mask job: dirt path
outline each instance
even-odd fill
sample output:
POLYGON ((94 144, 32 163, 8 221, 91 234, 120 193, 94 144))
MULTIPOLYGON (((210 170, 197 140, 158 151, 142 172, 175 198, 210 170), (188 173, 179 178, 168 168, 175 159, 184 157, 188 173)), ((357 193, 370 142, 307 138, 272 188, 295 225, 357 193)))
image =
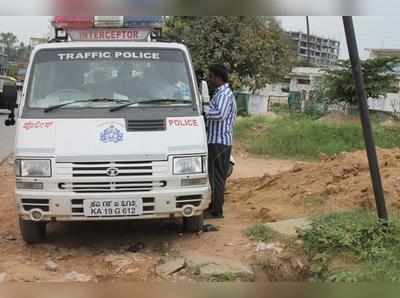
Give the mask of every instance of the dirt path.
POLYGON ((245 178, 257 177, 261 177, 267 174, 270 175, 274 175, 278 174, 282 172, 288 171, 293 168, 295 162, 290 160, 263 159, 259 158, 249 157, 244 157, 243 154, 238 154, 240 155, 234 157, 236 162, 234 171, 232 175, 232 179, 245 178))
MULTIPOLYGON (((161 279, 154 271, 160 260, 179 257, 184 257, 188 260, 203 257, 220 258, 239 261, 245 264, 249 264, 254 253, 256 244, 249 241, 243 233, 245 229, 256 222, 257 220, 242 216, 241 209, 234 204, 230 198, 233 194, 228 194, 225 210, 225 219, 206 221, 220 227, 218 232, 203 233, 199 235, 181 234, 180 225, 166 222, 150 222, 92 223, 50 224, 47 243, 34 246, 26 246, 19 235, 13 192, 15 180, 11 165, 6 162, 0 169, 0 274, 5 273, 7 281, 25 281, 30 282, 82 280, 89 279, 98 281, 113 280, 140 281, 161 279), (56 269, 50 269, 45 265, 49 260, 57 265, 56 269), (140 251, 133 253, 133 248, 138 244, 145 246, 140 251)), ((266 173, 274 174, 289 167, 289 162, 282 166, 280 161, 264 161, 239 157, 234 177, 248 177, 254 171, 258 176, 266 173)), ((190 274, 182 273, 171 278, 191 279, 190 274)))

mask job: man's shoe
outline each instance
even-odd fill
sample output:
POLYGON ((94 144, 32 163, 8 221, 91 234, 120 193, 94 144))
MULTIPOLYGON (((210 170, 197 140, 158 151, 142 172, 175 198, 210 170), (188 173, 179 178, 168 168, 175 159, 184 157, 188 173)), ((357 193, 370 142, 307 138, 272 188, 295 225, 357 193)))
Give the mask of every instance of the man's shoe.
POLYGON ((220 219, 224 218, 223 213, 219 213, 212 211, 206 211, 208 210, 204 211, 203 216, 206 219, 220 219))
POLYGON ((212 218, 217 219, 222 219, 224 218, 223 213, 219 213, 213 212, 211 213, 212 217, 212 218))
POLYGON ((204 211, 203 215, 204 219, 209 219, 214 218, 212 211, 206 211, 208 210, 204 211))

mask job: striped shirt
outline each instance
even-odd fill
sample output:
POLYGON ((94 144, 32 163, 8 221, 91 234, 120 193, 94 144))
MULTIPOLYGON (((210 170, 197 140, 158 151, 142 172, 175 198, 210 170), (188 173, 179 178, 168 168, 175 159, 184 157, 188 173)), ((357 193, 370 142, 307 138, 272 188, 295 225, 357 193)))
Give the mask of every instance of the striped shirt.
POLYGON ((233 141, 233 128, 235 123, 237 110, 235 98, 233 93, 228 84, 224 84, 218 88, 210 103, 210 108, 206 116, 207 120, 208 138, 208 144, 221 144, 231 146, 233 141))

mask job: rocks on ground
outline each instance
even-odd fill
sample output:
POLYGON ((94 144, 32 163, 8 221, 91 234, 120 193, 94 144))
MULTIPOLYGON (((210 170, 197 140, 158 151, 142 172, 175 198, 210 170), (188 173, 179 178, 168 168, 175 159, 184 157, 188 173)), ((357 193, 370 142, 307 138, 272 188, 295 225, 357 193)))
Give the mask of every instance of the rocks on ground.
POLYGON ((292 169, 292 172, 295 173, 301 172, 303 170, 303 166, 299 163, 296 163, 292 169))
POLYGON ((13 241, 17 240, 16 236, 14 234, 10 233, 9 233, 5 235, 4 238, 4 239, 9 241, 13 241))
POLYGON ((256 257, 256 264, 262 267, 267 276, 269 281, 288 281, 286 282, 304 281, 309 272, 309 265, 306 256, 297 249, 295 251, 283 246, 279 243, 275 243, 266 249, 258 251, 256 257))
POLYGON ((45 269, 48 271, 54 272, 58 270, 58 266, 54 261, 50 260, 48 260, 45 264, 45 269))
POLYGON ((181 270, 185 267, 186 263, 185 259, 183 258, 175 258, 177 259, 166 260, 162 261, 156 268, 156 272, 159 276, 166 277, 175 273, 181 270))
POLYGON ((66 281, 75 282, 88 282, 92 280, 92 277, 88 275, 76 272, 77 271, 73 271, 69 273, 68 273, 64 276, 64 280, 66 281))
POLYGON ((277 242, 278 243, 267 243, 261 242, 257 244, 256 248, 256 252, 261 252, 268 251, 272 253, 280 254, 282 253, 284 249, 281 243, 277 242))
POLYGON ((209 263, 211 264, 205 264, 204 266, 200 266, 199 270, 200 276, 208 278, 222 278, 226 276, 233 279, 240 278, 246 278, 253 279, 254 274, 251 268, 241 264, 232 264, 227 263, 223 264, 209 263))
POLYGON ((230 259, 226 259, 218 257, 204 256, 188 256, 187 261, 188 267, 194 271, 194 273, 205 279, 218 278, 224 279, 226 277, 235 279, 239 278, 245 280, 254 280, 254 273, 252 268, 239 262, 235 260, 230 259))
POLYGON ((110 264, 113 268, 113 272, 117 274, 123 271, 128 268, 128 267, 134 263, 135 259, 131 256, 123 254, 110 254, 103 258, 105 262, 110 264))
POLYGON ((306 229, 310 226, 311 222, 309 219, 305 218, 299 218, 297 219, 293 219, 275 222, 273 223, 267 223, 266 225, 272 229, 274 231, 285 236, 292 237, 298 236, 297 235, 298 230, 302 230, 306 229))

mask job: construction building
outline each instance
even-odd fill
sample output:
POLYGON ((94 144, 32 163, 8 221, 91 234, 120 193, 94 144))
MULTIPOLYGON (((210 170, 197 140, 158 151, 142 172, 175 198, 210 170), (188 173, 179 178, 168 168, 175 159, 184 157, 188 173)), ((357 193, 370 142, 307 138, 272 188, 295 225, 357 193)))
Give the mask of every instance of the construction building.
MULTIPOLYGON (((336 40, 314 35, 310 35, 309 39, 310 63, 315 66, 324 66, 335 65, 338 61, 340 50, 340 42, 336 40)), ((308 56, 307 34, 297 31, 290 31, 288 33, 290 37, 297 45, 297 56, 299 62, 307 62, 308 56)))

